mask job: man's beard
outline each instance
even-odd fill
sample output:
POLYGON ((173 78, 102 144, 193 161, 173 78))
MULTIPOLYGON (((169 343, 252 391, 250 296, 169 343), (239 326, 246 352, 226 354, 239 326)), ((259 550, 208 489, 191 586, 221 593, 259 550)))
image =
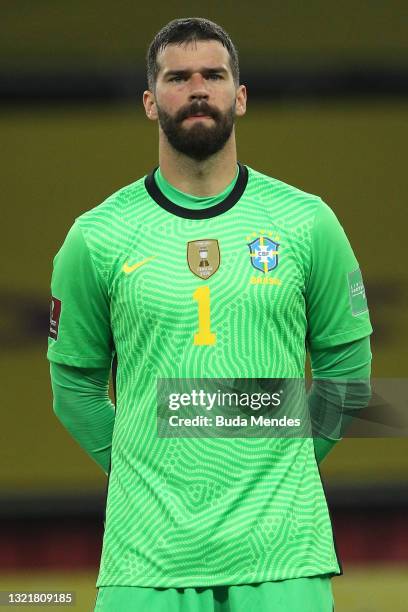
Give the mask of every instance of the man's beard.
POLYGON ((179 152, 198 161, 202 161, 213 155, 223 148, 233 130, 235 114, 235 104, 224 114, 211 107, 206 101, 193 103, 180 109, 174 117, 170 115, 157 105, 157 109, 160 125, 171 146, 179 152), (196 121, 194 125, 186 128, 182 125, 184 119, 198 113, 202 113, 213 118, 214 122, 210 127, 205 124, 206 120, 196 121))

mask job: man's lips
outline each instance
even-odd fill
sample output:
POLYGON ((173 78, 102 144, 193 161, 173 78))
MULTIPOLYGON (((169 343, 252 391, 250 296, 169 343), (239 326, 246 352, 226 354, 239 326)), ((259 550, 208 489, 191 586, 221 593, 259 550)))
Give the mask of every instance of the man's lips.
POLYGON ((207 119, 211 119, 212 118, 208 115, 193 115, 186 118, 185 119, 186 121, 191 120, 207 119))

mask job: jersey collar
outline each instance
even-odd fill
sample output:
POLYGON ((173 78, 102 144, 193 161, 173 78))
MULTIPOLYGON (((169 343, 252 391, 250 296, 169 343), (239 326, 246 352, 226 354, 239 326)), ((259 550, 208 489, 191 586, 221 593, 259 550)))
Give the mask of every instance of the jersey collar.
POLYGON ((160 206, 164 209, 173 214, 180 217, 190 219, 205 219, 215 217, 231 209, 240 199, 246 187, 248 180, 248 170, 246 166, 238 162, 239 172, 235 186, 225 199, 213 206, 202 209, 189 209, 178 205, 167 198, 159 189, 154 178, 154 174, 158 167, 155 167, 151 173, 145 177, 145 187, 151 198, 160 206))

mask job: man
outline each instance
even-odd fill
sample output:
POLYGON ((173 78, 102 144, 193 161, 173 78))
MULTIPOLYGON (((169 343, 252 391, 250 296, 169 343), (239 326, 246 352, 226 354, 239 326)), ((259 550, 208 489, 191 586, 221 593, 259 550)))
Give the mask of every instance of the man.
POLYGON ((324 612, 334 609, 330 577, 342 573, 318 466, 342 433, 336 420, 326 429, 315 415, 332 423, 332 406, 355 407, 363 403, 370 371, 370 321, 359 267, 347 239, 333 212, 320 198, 262 174, 237 161, 234 121, 246 113, 246 87, 239 84, 237 51, 223 28, 203 18, 176 19, 165 26, 151 43, 147 56, 148 90, 142 95, 146 115, 159 126, 159 167, 146 176, 127 186, 76 220, 54 262, 52 285, 53 302, 49 346, 55 412, 74 437, 108 474, 106 520, 96 610, 200 610, 324 612), (327 392, 314 385, 308 402, 318 437, 223 437, 198 435, 189 437, 159 436, 156 392, 164 378, 170 386, 186 379, 303 379, 306 347, 310 350, 314 378, 363 380, 361 397, 339 387, 327 392), (108 379, 113 357, 117 359, 116 410, 108 398, 108 379), (340 388, 342 399, 333 398, 340 388))

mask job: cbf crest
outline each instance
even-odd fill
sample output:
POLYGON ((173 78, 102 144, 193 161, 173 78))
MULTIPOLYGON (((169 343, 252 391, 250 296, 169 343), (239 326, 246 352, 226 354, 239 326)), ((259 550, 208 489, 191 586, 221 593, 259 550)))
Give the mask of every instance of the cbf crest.
POLYGON ((219 269, 220 261, 220 253, 218 240, 214 239, 201 239, 203 240, 190 241, 187 245, 187 260, 189 268, 194 274, 202 279, 207 279, 215 273, 219 269))
POLYGON ((251 242, 248 245, 250 252, 250 257, 252 265, 255 269, 259 270, 264 273, 266 273, 276 268, 278 264, 278 250, 279 244, 270 238, 262 235, 251 242))

